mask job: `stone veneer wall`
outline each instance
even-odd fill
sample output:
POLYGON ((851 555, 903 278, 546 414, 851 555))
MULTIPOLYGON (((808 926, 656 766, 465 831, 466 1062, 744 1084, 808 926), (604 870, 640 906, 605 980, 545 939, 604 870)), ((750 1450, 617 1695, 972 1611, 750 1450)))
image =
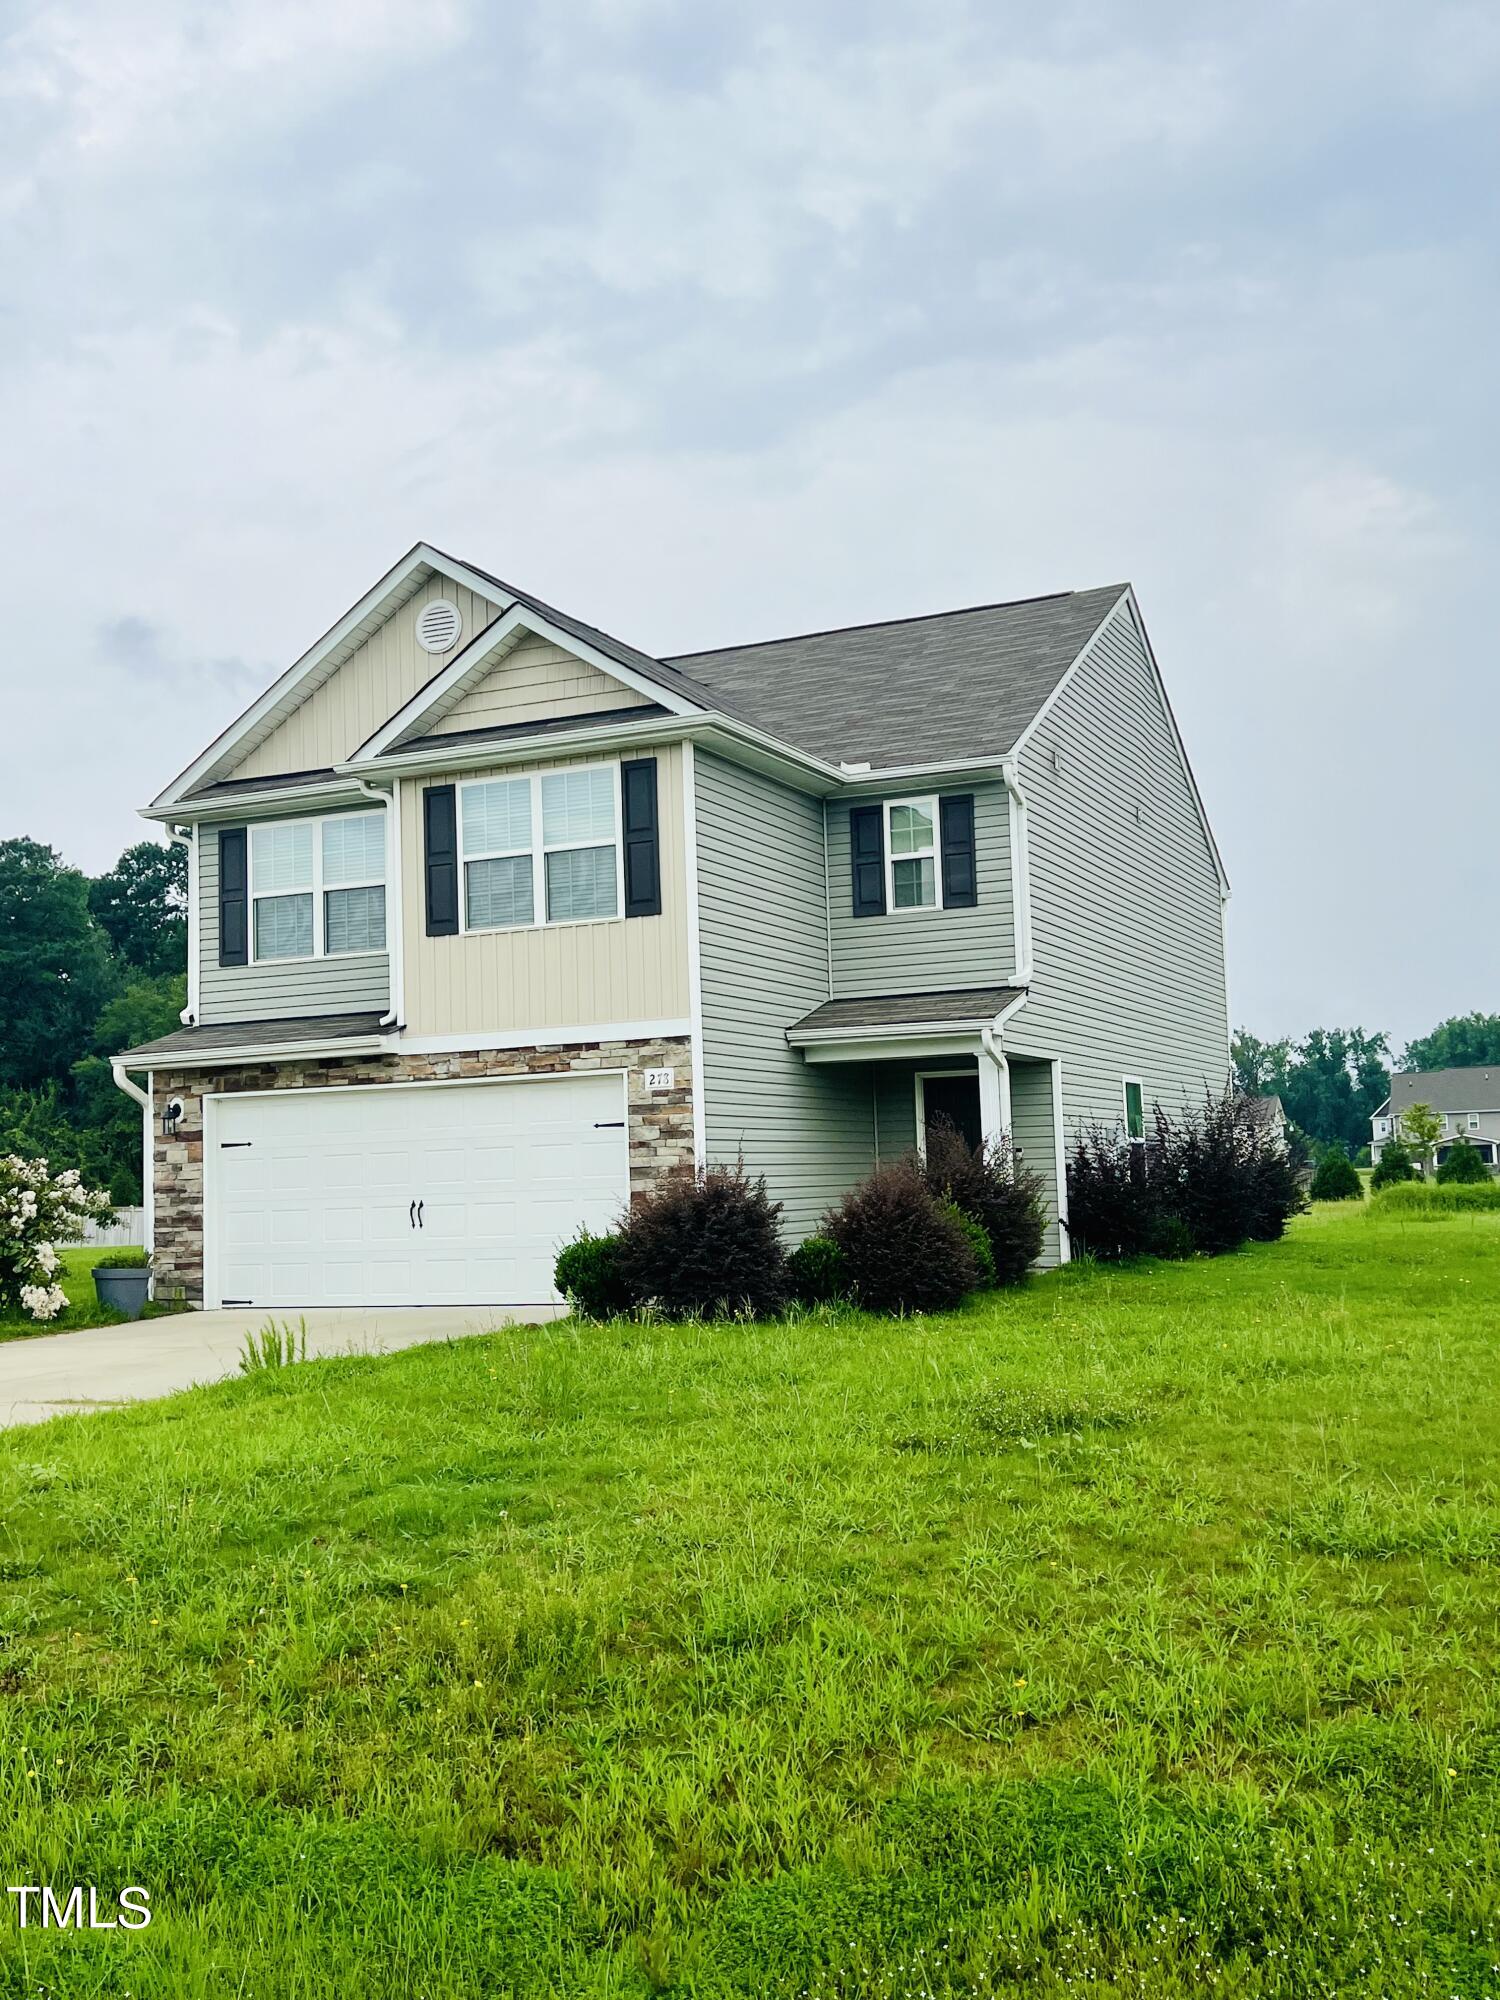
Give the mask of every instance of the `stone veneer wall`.
POLYGON ((625 1068, 627 1077, 630 1195, 633 1203, 676 1167, 693 1165, 694 1151, 691 1046, 685 1039, 589 1043, 550 1048, 400 1055, 235 1066, 219 1070, 159 1070, 155 1076, 155 1105, 176 1096, 184 1111, 176 1136, 164 1137, 158 1128, 154 1138, 154 1263, 156 1295, 202 1303, 204 1251, 203 1202, 203 1097, 208 1094, 285 1089, 579 1072, 625 1068), (674 1089, 650 1093, 645 1084, 646 1069, 673 1068, 674 1089))

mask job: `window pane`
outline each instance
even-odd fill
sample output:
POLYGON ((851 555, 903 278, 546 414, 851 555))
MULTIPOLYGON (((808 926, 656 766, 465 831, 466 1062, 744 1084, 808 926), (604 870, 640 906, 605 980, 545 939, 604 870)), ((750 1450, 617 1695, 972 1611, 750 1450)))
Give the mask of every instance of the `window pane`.
POLYGON ((891 851, 893 855, 908 855, 931 850, 933 843, 933 823, 931 813, 912 804, 891 807, 890 818, 891 851))
POLYGON ((920 859, 894 860, 892 867, 894 903, 896 909, 933 906, 935 902, 935 867, 931 857, 920 859))
POLYGON ((531 780, 527 778, 470 785, 461 788, 463 845, 468 854, 511 853, 531 845, 531 780))
POLYGON ((615 773, 613 768, 564 771, 546 776, 541 780, 543 835, 546 846, 612 840, 615 829, 615 773))
POLYGON ((1142 1089, 1140 1083, 1130 1082, 1125 1085, 1125 1097, 1127 1134, 1130 1139, 1144 1139, 1144 1123, 1142 1089))
POLYGON ((466 923, 469 928, 489 928, 532 923, 534 914, 532 862, 530 853, 501 859, 474 861, 466 864, 466 923))
POLYGON ((308 822, 291 824, 274 823, 251 828, 252 885, 256 893, 312 888, 313 828, 308 822))
POLYGON ((313 948, 313 899, 311 893, 295 895, 254 898, 255 956, 258 960, 312 956, 313 948))
POLYGON ((385 915, 385 894, 383 886, 329 891, 325 896, 325 953, 334 953, 384 949, 386 944, 385 915))
POLYGON ((339 816, 323 821, 323 881, 328 886, 344 883, 383 881, 385 873, 385 812, 339 816))
POLYGON ((612 846, 551 852, 546 856, 547 912, 551 922, 615 916, 617 907, 616 848, 612 846))

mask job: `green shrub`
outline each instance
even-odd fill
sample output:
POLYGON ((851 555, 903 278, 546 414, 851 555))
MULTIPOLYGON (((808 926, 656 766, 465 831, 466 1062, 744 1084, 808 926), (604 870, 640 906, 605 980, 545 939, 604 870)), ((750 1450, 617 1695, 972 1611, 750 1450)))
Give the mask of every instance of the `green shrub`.
POLYGON ((1489 1170, 1478 1150, 1465 1139, 1460 1138, 1451 1147, 1437 1168, 1436 1180, 1440 1185, 1461 1184, 1477 1184, 1491 1179, 1489 1170))
POLYGON ((1370 1183, 1372 1191, 1377 1192, 1386 1187, 1416 1179, 1416 1168, 1409 1150, 1402 1140, 1394 1139, 1385 1143, 1379 1162, 1374 1167, 1370 1183))
POLYGON ((91 1260, 90 1269, 112 1269, 143 1268, 150 1262, 145 1248, 128 1246, 105 1250, 91 1260))
POLYGON ((878 1168, 825 1217, 824 1231, 842 1250, 853 1297, 869 1311, 896 1314, 937 1311, 956 1307, 975 1286, 979 1275, 974 1252, 963 1226, 930 1192, 914 1159, 906 1159, 878 1168))
POLYGON ((770 1200, 763 1176, 750 1181, 741 1163, 673 1173, 632 1209, 622 1223, 618 1261, 619 1277, 635 1303, 652 1303, 669 1317, 773 1316, 786 1302, 789 1288, 785 1254, 777 1227, 782 1204, 770 1200))
POLYGON ((1417 1180, 1397 1183, 1382 1189, 1371 1209, 1387 1216, 1402 1212, 1441 1218, 1452 1215, 1500 1209, 1500 1182, 1487 1176, 1483 1183, 1436 1184, 1417 1180))
POLYGON ((1309 1192, 1313 1201, 1363 1200, 1363 1186, 1359 1175, 1342 1146, 1335 1142, 1324 1154, 1313 1176, 1309 1192))
POLYGON ((793 1296, 802 1304, 812 1305, 831 1303, 847 1297, 849 1289, 844 1259, 838 1244, 825 1235, 813 1235, 802 1242, 788 1257, 787 1268, 793 1296))
POLYGON ((993 1275, 987 1283, 1013 1286, 1025 1281, 1042 1248, 1046 1224, 1046 1209, 1041 1178, 1020 1164, 1008 1139, 1000 1138, 974 1149, 951 1123, 939 1119, 928 1134, 924 1177, 931 1193, 952 1201, 959 1210, 979 1224, 985 1235, 993 1275))
POLYGON ((956 1200, 942 1196, 939 1201, 939 1208, 954 1220, 962 1230, 974 1255, 976 1270, 975 1289, 980 1290, 996 1289, 997 1281, 995 1260, 988 1233, 978 1220, 959 1206, 956 1200))
POLYGON ((586 1228, 558 1254, 554 1271, 554 1285, 579 1315, 590 1320, 605 1320, 626 1314, 634 1303, 620 1269, 621 1236, 617 1233, 595 1235, 586 1228))

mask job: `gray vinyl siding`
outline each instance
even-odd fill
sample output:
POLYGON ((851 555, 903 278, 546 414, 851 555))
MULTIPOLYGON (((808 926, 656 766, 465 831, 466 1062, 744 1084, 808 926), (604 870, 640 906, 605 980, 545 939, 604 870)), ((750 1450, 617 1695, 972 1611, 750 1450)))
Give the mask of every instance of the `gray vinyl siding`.
POLYGON ((1022 755, 1020 779, 1028 801, 1034 978, 1029 1002, 1006 1028, 1006 1048, 1062 1058, 1065 1127, 1121 1119, 1122 1077, 1140 1077, 1146 1099, 1174 1107, 1224 1083, 1228 1068, 1225 975, 1220 891, 1214 861, 1148 657, 1128 610, 1122 604, 1022 755))
POLYGON ((1048 1222, 1039 1263, 1047 1268, 1059 1262, 1059 1230, 1057 1222, 1057 1165, 1051 1064, 1011 1059, 1010 1066, 1013 1141, 1023 1166, 1041 1177, 1048 1216, 1048 1222))
POLYGON ((742 1153, 748 1172, 765 1175, 773 1197, 785 1203, 784 1230, 793 1240, 813 1231, 826 1207, 871 1168, 874 1156, 873 1101, 869 1069, 861 1065, 811 1065, 785 1042, 785 1028, 829 997, 822 803, 748 770, 700 752, 695 769, 706 1157, 712 1162, 730 1162, 742 1153))
MULTIPOLYGON (((1002 783, 991 782, 970 786, 947 785, 942 791, 973 793, 978 901, 974 908, 959 910, 930 909, 891 911, 881 917, 853 917, 849 841, 849 801, 829 800, 827 812, 834 997, 857 997, 909 992, 950 990, 1006 983, 1014 969, 1008 799, 1002 783)), ((893 789, 887 797, 932 795, 932 785, 893 789)))
POLYGON ((389 960, 387 954, 364 954, 226 967, 219 965, 219 826, 206 824, 199 828, 200 875, 199 880, 199 1019, 202 1024, 387 1009, 389 1002, 389 960))

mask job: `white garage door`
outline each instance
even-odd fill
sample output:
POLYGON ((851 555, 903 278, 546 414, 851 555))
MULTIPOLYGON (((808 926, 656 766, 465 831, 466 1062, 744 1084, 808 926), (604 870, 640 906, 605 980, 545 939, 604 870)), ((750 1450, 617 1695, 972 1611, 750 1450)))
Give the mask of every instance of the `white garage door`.
POLYGON ((628 1154, 623 1077, 604 1075, 469 1085, 367 1086, 217 1097, 207 1138, 206 1271, 209 1302, 291 1308, 326 1305, 535 1304, 556 1299, 551 1277, 557 1249, 583 1225, 600 1232, 612 1226, 628 1198, 628 1154))

